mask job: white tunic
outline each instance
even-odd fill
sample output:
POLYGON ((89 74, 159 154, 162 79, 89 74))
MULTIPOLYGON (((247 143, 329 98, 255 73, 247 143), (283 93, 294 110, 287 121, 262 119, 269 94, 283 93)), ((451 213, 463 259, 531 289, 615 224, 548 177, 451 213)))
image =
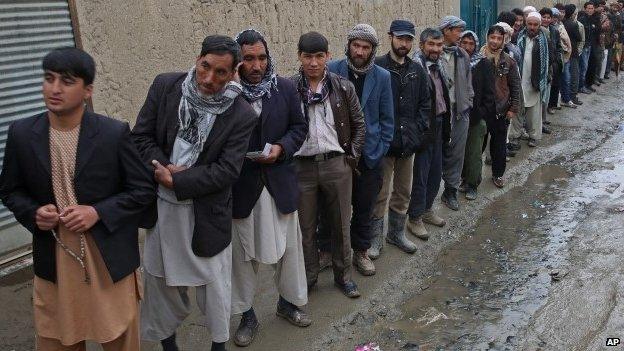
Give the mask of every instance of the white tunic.
MULTIPOLYGON (((144 267, 149 274, 165 279, 168 286, 202 286, 223 278, 224 266, 231 265, 231 245, 218 254, 212 257, 198 257, 191 248, 195 219, 193 200, 178 201, 173 190, 159 186, 157 204, 158 220, 154 228, 149 231, 145 240, 144 255, 144 267)), ((175 142, 170 162, 177 165, 184 164, 189 154, 190 144, 178 137, 175 142)))
POLYGON ((521 82, 524 99, 525 107, 531 107, 536 105, 539 101, 540 96, 539 91, 534 88, 531 83, 532 61, 532 54, 536 39, 532 39, 527 37, 522 70, 522 77, 521 82))

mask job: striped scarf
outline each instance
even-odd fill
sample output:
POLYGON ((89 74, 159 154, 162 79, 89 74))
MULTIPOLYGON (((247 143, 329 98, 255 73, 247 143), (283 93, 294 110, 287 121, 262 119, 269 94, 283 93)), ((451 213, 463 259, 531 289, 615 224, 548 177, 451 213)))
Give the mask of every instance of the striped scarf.
MULTIPOLYGON (((548 101, 549 89, 547 89, 549 64, 548 59, 549 54, 548 47, 548 42, 545 33, 540 29, 537 39, 537 45, 539 45, 540 69, 539 86, 541 101, 544 103, 548 101)), ((526 40, 532 40, 528 37, 526 28, 519 33, 517 44, 523 56, 518 63, 520 72, 522 72, 525 54, 532 55, 532 53, 525 53, 526 45, 526 40)))

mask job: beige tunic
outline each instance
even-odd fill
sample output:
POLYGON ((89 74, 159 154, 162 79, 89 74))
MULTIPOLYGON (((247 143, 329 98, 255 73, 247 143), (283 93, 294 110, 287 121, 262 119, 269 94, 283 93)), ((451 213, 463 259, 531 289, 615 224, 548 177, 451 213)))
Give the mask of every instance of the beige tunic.
MULTIPOLYGON (((140 295, 137 273, 129 275, 117 283, 113 283, 99 251, 91 235, 86 232, 85 261, 90 277, 90 283, 86 284, 84 271, 80 264, 57 244, 56 255, 57 283, 54 283, 35 277, 33 297, 35 326, 37 334, 41 337, 59 340, 63 345, 72 345, 84 340, 90 340, 100 343, 105 343, 117 339, 128 329, 138 313, 138 302, 140 295)), ((77 204, 74 188, 74 174, 78 141, 81 128, 77 127, 73 131, 63 132, 50 128, 50 152, 53 187, 57 207, 60 213, 66 207, 77 204)), ((76 254, 80 256, 80 234, 68 231, 60 222, 57 230, 60 240, 76 254)))

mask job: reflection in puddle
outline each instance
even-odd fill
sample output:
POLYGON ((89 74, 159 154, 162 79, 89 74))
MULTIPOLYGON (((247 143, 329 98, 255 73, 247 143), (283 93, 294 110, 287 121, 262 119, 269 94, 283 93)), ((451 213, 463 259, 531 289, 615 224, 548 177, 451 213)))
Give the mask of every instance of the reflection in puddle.
POLYGON ((480 220, 467 236, 441 253, 435 264, 437 268, 436 273, 425 281, 426 288, 403 305, 404 318, 384 327, 386 336, 392 339, 391 334, 418 344, 421 350, 454 349, 513 349, 516 345, 516 333, 542 304, 551 284, 551 271, 564 265, 567 255, 566 245, 574 230, 587 214, 586 206, 599 196, 610 196, 624 179, 624 162, 615 159, 604 161, 617 166, 587 169, 588 173, 572 178, 567 170, 557 165, 543 165, 534 171, 523 186, 516 187, 496 200, 484 210, 480 220))

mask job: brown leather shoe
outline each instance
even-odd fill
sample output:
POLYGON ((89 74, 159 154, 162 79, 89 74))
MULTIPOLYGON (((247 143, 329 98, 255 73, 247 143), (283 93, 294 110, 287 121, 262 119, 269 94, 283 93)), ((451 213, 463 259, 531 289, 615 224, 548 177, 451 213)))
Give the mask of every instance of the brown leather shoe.
POLYGON ((375 274, 376 270, 374 265, 372 261, 368 256, 366 251, 354 251, 353 260, 353 264, 360 273, 365 276, 371 276, 375 274))
POLYGON ((422 221, 425 223, 440 227, 444 227, 446 225, 446 221, 442 218, 436 215, 432 210, 427 210, 422 216, 422 221))

